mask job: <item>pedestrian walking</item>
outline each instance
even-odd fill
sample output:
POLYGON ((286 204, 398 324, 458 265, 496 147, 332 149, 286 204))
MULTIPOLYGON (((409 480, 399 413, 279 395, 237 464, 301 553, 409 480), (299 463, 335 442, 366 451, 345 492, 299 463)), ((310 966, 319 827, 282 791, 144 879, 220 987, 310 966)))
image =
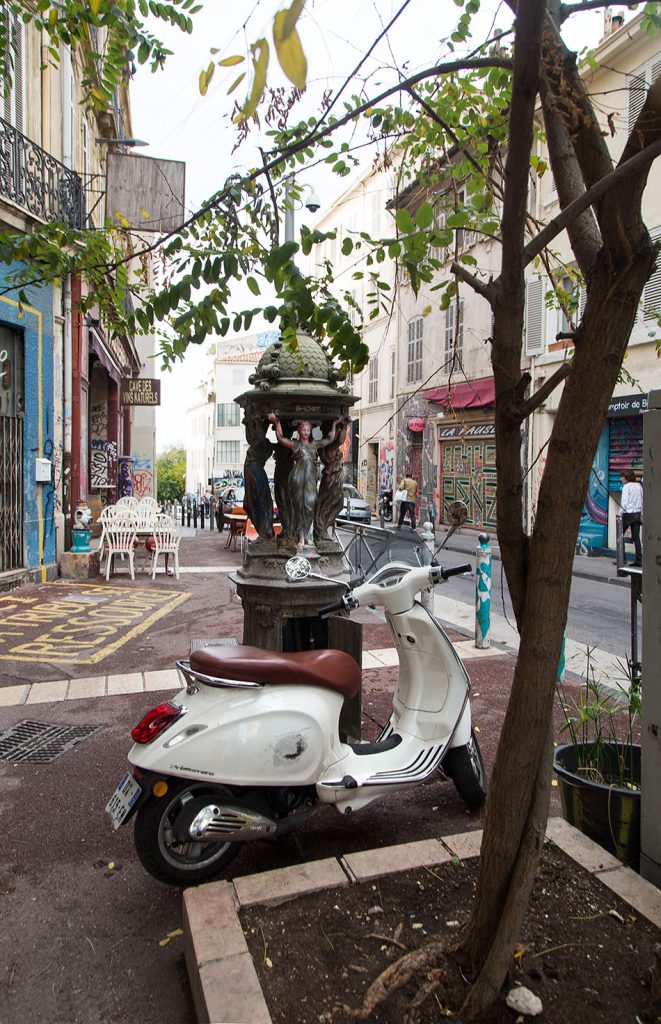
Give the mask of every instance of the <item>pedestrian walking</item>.
POLYGON ((404 491, 406 494, 406 500, 401 500, 397 530, 401 529, 407 513, 409 514, 411 530, 415 530, 416 526, 415 508, 418 485, 416 481, 407 474, 399 484, 399 492, 404 491))
POLYGON ((622 471, 621 478, 623 485, 621 497, 622 528, 623 536, 630 528, 634 549, 634 557, 633 566, 642 566, 642 553, 640 533, 643 505, 643 489, 641 483, 636 480, 636 476, 632 469, 622 471))

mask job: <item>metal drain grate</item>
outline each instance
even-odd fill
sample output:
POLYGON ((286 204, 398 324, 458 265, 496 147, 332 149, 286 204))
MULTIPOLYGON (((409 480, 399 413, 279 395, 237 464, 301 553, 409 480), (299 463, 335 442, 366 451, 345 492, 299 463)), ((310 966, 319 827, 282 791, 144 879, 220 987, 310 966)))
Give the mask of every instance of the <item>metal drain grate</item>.
POLYGON ((87 738, 100 730, 103 726, 72 726, 42 723, 36 721, 26 720, 17 723, 0 735, 0 762, 15 763, 48 764, 87 738))
POLYGON ((216 639, 190 640, 190 653, 207 647, 226 646, 238 646, 239 642, 236 638, 220 638, 216 639))

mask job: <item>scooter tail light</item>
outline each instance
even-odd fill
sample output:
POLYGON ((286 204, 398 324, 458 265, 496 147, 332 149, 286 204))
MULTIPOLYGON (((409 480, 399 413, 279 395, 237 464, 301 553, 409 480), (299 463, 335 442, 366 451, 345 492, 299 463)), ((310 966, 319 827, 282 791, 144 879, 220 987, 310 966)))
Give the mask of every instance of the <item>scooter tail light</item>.
POLYGON ((146 744, 152 741, 177 720, 183 714, 184 708, 171 702, 165 702, 151 709, 131 731, 131 736, 135 743, 146 744))

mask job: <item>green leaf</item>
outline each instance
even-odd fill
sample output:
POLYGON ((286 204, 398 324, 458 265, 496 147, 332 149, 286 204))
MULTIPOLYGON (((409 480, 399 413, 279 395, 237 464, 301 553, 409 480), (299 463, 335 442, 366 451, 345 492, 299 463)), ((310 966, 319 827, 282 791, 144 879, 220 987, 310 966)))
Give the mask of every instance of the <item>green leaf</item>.
POLYGON ((260 295, 260 290, 259 285, 255 278, 249 275, 246 280, 247 285, 252 294, 256 296, 260 295))
POLYGON ((270 50, 267 40, 262 38, 250 47, 253 54, 253 80, 251 92, 244 106, 236 119, 240 121, 254 116, 265 89, 270 50))
POLYGON ((237 64, 242 63, 245 59, 245 57, 240 55, 234 55, 218 61, 218 66, 222 67, 226 67, 233 66, 237 64))
POLYGON ((395 218, 398 231, 403 234, 410 234, 414 229, 414 223, 410 213, 404 208, 399 208, 396 213, 396 218, 395 218))
POLYGON ((421 229, 425 229, 431 226, 434 220, 434 212, 430 203, 422 203, 416 212, 415 219, 417 226, 421 229))
POLYGON ((199 80, 199 92, 204 96, 207 92, 209 84, 213 76, 215 69, 215 65, 211 61, 208 67, 200 73, 199 80))
POLYGON ((287 20, 288 11, 281 11, 276 14, 273 23, 273 38, 279 63, 284 73, 296 88, 302 91, 306 88, 307 63, 298 32, 293 28, 288 34, 284 34, 284 27, 287 20))
POLYGON ((341 250, 343 255, 347 256, 351 254, 353 250, 354 246, 353 240, 348 236, 343 239, 341 250))

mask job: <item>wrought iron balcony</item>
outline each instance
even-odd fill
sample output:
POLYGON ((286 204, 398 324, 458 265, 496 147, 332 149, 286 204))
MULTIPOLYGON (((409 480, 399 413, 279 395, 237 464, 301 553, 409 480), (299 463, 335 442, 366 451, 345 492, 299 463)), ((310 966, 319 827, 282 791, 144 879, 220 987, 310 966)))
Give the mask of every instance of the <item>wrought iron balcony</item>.
POLYGON ((6 121, 0 117, 0 196, 10 200, 19 207, 41 220, 48 222, 61 222, 73 228, 83 228, 85 223, 85 200, 82 180, 78 174, 65 166, 6 121))

